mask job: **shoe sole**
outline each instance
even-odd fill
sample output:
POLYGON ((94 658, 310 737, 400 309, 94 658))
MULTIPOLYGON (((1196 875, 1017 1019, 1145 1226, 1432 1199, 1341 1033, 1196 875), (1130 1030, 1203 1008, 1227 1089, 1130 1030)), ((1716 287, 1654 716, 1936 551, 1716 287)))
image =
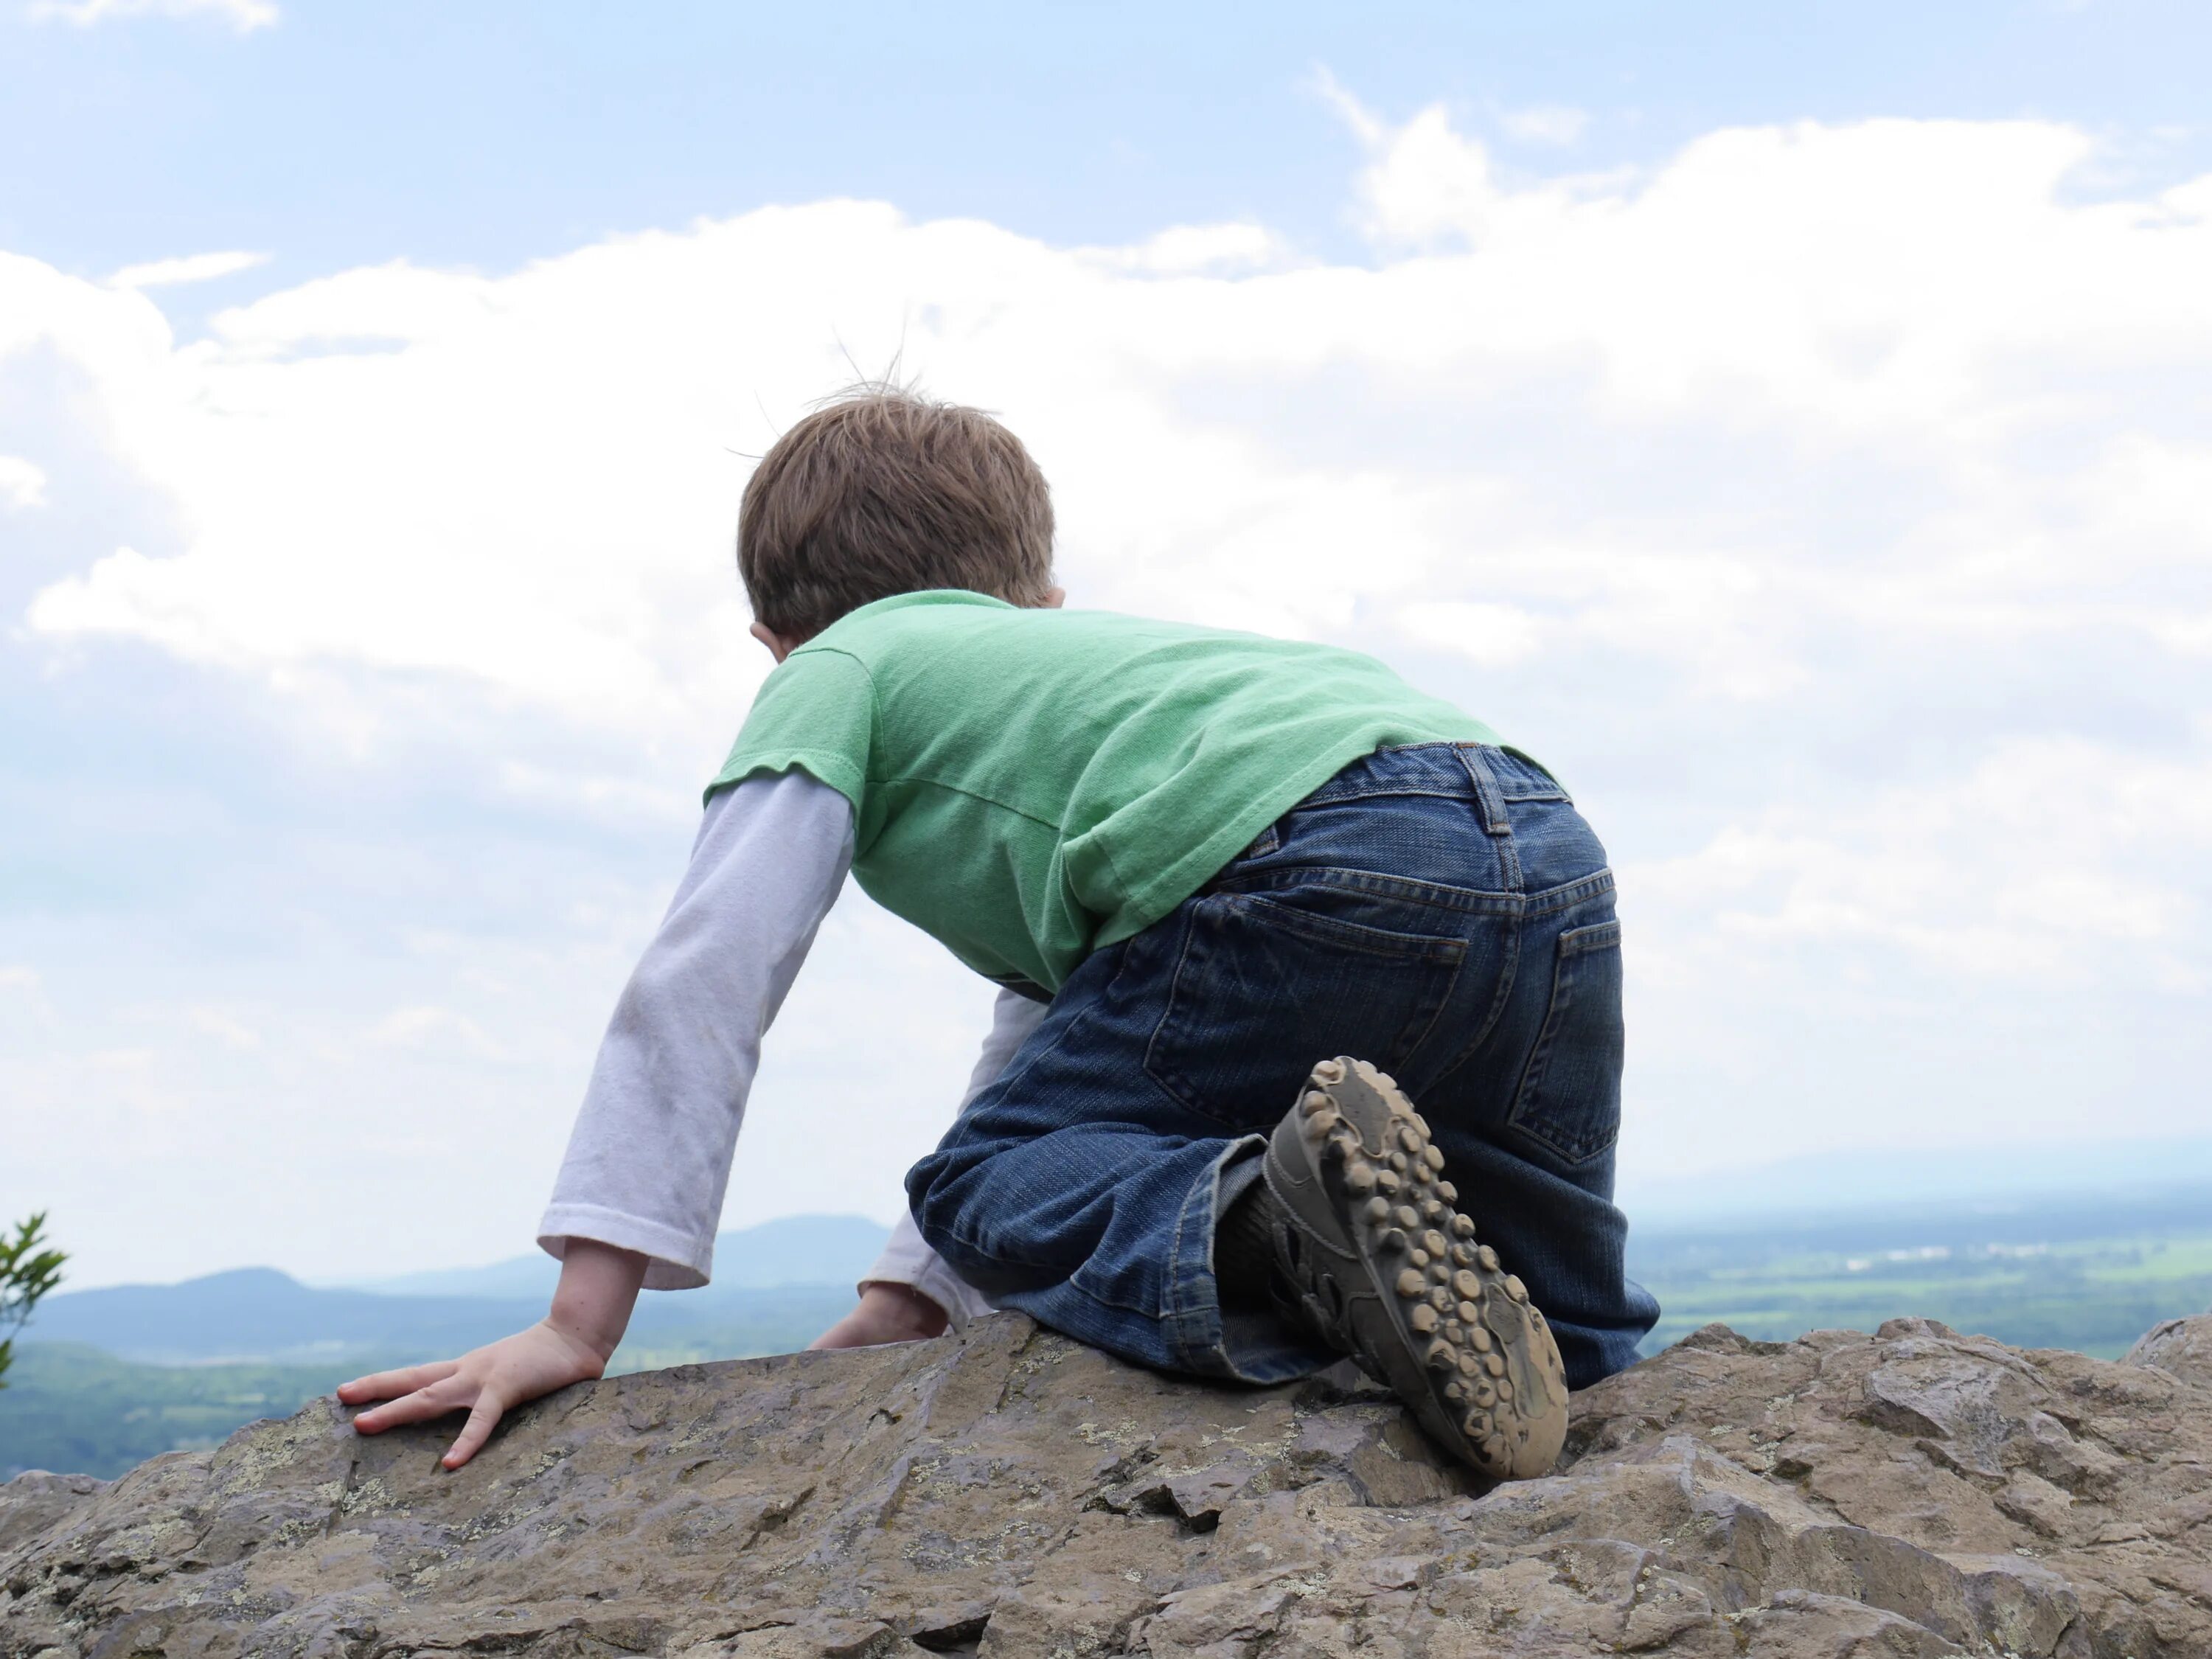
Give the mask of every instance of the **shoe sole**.
POLYGON ((1504 1270, 1492 1248, 1476 1243, 1474 1222, 1461 1212, 1425 1123, 1392 1079, 1365 1062, 1342 1056, 1316 1066, 1299 1101, 1270 1138, 1266 1176, 1311 1250, 1304 1261, 1284 1262, 1308 1302, 1307 1314, 1406 1402, 1433 1438, 1480 1473, 1497 1480, 1528 1479, 1549 1472, 1565 1437, 1568 1394, 1555 1340, 1520 1279, 1504 1270))

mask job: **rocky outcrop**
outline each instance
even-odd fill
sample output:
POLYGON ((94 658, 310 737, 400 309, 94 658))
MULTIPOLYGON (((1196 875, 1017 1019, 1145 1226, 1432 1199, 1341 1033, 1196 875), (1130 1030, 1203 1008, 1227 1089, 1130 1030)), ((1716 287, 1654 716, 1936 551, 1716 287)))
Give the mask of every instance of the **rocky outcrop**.
POLYGON ((242 1431, 218 1450, 160 1457, 111 1485, 29 1475, 0 1490, 0 1652, 9 1656, 532 1654, 787 1659, 958 1652, 1019 1656, 1741 1656, 2059 1655, 2069 1659, 2203 1659, 2212 1653, 2212 1390, 2201 1369, 2016 1351, 1921 1321, 1757 1345, 1716 1326, 1577 1398, 1565 1460, 1553 1477, 1484 1492, 1444 1467, 1387 1396, 1329 1381, 1239 1393, 1148 1375, 1002 1316, 932 1344, 682 1368, 574 1388, 520 1413, 472 1466, 443 1474, 428 1429, 358 1439, 328 1403, 242 1431))
POLYGON ((2124 1357, 2124 1363, 2154 1367, 2199 1388, 2212 1389, 2212 1313, 2191 1318, 2166 1321, 2154 1327, 2142 1338, 2124 1357))

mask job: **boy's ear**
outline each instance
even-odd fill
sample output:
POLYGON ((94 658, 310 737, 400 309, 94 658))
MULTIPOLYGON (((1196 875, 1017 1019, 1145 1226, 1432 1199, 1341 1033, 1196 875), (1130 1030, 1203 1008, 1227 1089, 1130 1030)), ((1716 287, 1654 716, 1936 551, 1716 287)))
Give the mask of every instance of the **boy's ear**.
POLYGON ((1046 591, 1040 608, 1062 609, 1066 596, 1066 590, 1062 586, 1055 586, 1046 591))
POLYGON ((750 625, 749 632, 771 652, 776 664, 781 665, 801 641, 780 635, 757 621, 750 625))

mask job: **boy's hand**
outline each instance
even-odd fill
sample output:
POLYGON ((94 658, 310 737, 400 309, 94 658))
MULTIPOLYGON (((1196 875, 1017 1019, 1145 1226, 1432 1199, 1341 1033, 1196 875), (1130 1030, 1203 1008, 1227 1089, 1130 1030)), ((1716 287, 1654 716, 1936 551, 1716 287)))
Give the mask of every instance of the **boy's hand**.
POLYGON ((858 1306, 809 1345, 811 1349, 843 1348, 924 1340, 941 1334, 950 1323, 946 1313, 937 1303, 907 1285, 873 1280, 864 1286, 858 1306))
POLYGON ((470 1414, 461 1433, 441 1460, 447 1470, 460 1468, 481 1448, 506 1410, 576 1382, 603 1376, 606 1358, 581 1340, 556 1329, 548 1321, 476 1350, 457 1359, 375 1374, 343 1383, 337 1392, 339 1401, 351 1406, 380 1400, 389 1402, 356 1416, 353 1427, 364 1435, 465 1409, 470 1414))
POLYGON ((481 1449, 506 1411, 575 1382, 599 1378, 623 1334, 645 1272, 645 1256, 584 1238, 569 1240, 561 1280, 548 1318, 522 1332, 473 1351, 460 1358, 374 1374, 341 1384, 337 1397, 346 1405, 386 1401, 354 1418, 356 1432, 370 1434, 464 1409, 470 1413, 461 1433, 441 1461, 447 1470, 459 1468, 481 1449))

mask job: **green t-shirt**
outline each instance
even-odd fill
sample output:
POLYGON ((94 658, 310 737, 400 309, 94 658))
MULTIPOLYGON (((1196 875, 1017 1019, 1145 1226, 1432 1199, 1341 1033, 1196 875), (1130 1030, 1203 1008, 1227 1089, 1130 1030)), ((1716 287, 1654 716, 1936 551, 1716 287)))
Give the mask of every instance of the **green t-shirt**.
POLYGON ((856 812, 854 875, 872 899, 929 933, 987 978, 1054 992, 1091 951, 1133 935, 1170 912, 1289 808, 1350 762, 1385 746, 1430 741, 1498 742, 1490 729, 1443 702, 1413 690, 1377 660, 1343 649, 1091 611, 1022 609, 973 592, 941 590, 894 596, 846 614, 770 673, 709 793, 755 775, 801 769, 847 797, 856 812))

